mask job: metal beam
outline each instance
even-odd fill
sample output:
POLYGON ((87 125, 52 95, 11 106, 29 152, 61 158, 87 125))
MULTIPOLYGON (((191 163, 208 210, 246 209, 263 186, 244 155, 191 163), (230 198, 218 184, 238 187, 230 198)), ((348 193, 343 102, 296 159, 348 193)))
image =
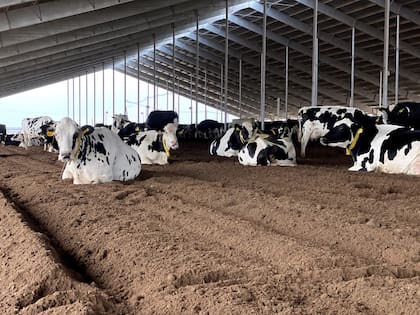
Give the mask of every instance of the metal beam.
MULTIPOLYGON (((420 25, 420 15, 416 12, 403 6, 395 1, 392 1, 390 7, 391 12, 397 15, 399 15, 408 20, 418 25, 420 25)), ((368 0, 373 3, 374 3, 383 8, 385 8, 385 4, 386 0, 368 0)))
MULTIPOLYGON (((384 40, 383 34, 380 30, 358 20, 332 7, 322 3, 319 3, 318 10, 319 12, 337 20, 344 24, 357 29, 373 37, 382 41, 384 40)), ((406 52, 417 58, 420 58, 420 49, 413 46, 405 42, 401 41, 400 44, 400 48, 406 52)), ((295 0, 295 1, 308 7, 313 8, 314 6, 314 0, 295 0)), ((395 38, 391 37, 391 44, 395 42, 395 38)))

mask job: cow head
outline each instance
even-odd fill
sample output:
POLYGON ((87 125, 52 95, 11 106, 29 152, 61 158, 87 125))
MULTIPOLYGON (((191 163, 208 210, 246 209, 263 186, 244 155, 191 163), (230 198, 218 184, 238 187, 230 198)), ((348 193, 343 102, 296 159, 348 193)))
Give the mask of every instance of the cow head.
POLYGON ((57 123, 54 133, 56 139, 59 147, 59 153, 58 160, 62 161, 66 161, 73 160, 77 154, 77 153, 80 148, 82 137, 91 133, 95 130, 92 126, 84 126, 80 128, 77 123, 67 117, 57 123))
POLYGON ((164 145, 168 146, 169 149, 178 149, 179 146, 176 133, 177 133, 177 124, 172 123, 168 123, 164 128, 164 132, 163 135, 164 145))
POLYGON ((117 114, 113 116, 113 121, 112 128, 111 126, 112 131, 117 132, 122 128, 124 127, 125 123, 130 122, 128 119, 127 115, 121 114, 117 114))

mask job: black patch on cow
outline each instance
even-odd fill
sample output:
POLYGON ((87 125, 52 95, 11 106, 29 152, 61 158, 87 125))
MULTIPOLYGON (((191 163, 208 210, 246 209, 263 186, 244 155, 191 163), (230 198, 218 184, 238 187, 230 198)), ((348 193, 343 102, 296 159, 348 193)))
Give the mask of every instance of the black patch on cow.
POLYGON ((257 158, 257 165, 266 166, 268 165, 268 159, 267 148, 265 148, 259 152, 257 158))
POLYGON ((389 160, 393 160, 396 156, 399 150, 401 150, 404 146, 408 146, 404 152, 407 156, 412 146, 412 142, 416 141, 420 141, 420 130, 414 130, 406 128, 400 128, 390 132, 387 139, 384 140, 381 146, 379 161, 382 163, 384 162, 385 154, 386 153, 389 160))
POLYGON ((270 162, 271 163, 275 162, 277 160, 286 160, 288 157, 287 152, 278 146, 276 145, 272 145, 268 147, 267 148, 267 158, 270 162))
POLYGON ((221 138, 217 138, 219 139, 216 139, 213 146, 212 145, 212 149, 211 153, 212 155, 216 155, 218 153, 216 152, 218 148, 220 145, 221 138))
POLYGON ((165 150, 163 144, 163 134, 158 134, 158 135, 155 140, 148 146, 148 150, 153 151, 161 152, 165 152, 165 150))
POLYGON ((420 129, 420 103, 412 102, 402 102, 404 103, 399 103, 394 107, 392 111, 390 111, 387 109, 382 109, 387 112, 388 116, 387 123, 391 124, 404 126, 410 128, 420 129))
POLYGON ((322 138, 322 143, 326 145, 330 143, 339 143, 347 141, 351 141, 352 137, 352 135, 351 130, 349 126, 345 124, 341 124, 333 128, 326 134, 322 138))
POLYGON ((257 145, 257 143, 253 142, 252 143, 248 143, 247 147, 248 153, 248 154, 252 159, 254 156, 256 151, 257 145))
POLYGON ((95 151, 104 155, 108 154, 107 153, 107 152, 103 144, 103 142, 96 142, 95 145, 95 151))

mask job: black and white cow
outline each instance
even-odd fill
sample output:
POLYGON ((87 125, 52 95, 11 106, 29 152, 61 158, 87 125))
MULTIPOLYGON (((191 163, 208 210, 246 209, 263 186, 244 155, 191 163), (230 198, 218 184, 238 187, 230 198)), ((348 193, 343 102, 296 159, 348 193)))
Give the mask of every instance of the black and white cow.
POLYGON ((179 121, 178 114, 174 111, 163 111, 157 110, 155 111, 151 111, 146 120, 145 125, 148 130, 153 130, 162 131, 167 124, 172 123, 176 125, 177 125, 179 121))
MULTIPOLYGON (((22 147, 26 148, 33 145, 34 141, 32 140, 41 139, 39 135, 41 132, 41 126, 48 124, 53 122, 52 118, 51 118, 47 116, 40 116, 42 117, 30 118, 24 118, 22 121, 22 127, 21 131, 22 137, 22 141, 21 143, 22 147)), ((40 143, 42 143, 41 140, 40 143)))
POLYGON ((246 143, 253 133, 254 129, 251 122, 243 122, 242 125, 236 125, 233 127, 228 129, 223 136, 215 140, 210 144, 210 148, 209 150, 211 155, 215 155, 227 157, 237 156, 240 150, 246 143))
POLYGON ((143 131, 145 127, 145 125, 143 124, 132 122, 128 120, 126 115, 118 114, 114 116, 113 117, 113 123, 111 127, 111 130, 118 134, 119 137, 125 141, 128 141, 129 138, 136 135, 137 134, 141 131, 143 131))
MULTIPOLYGON (((356 131, 352 131, 352 141, 346 151, 351 155, 355 164, 348 170, 355 171, 375 171, 387 173, 399 173, 413 175, 420 175, 420 130, 416 130, 401 126, 385 124, 378 125, 368 116, 362 116, 356 115, 355 122, 356 131)), ((338 138, 341 135, 337 134, 338 138)))
MULTIPOLYGON (((319 106, 315 107, 303 107, 298 111, 299 125, 299 140, 301 144, 301 156, 305 158, 305 153, 306 147, 309 141, 314 141, 322 138, 321 144, 333 147, 338 147, 345 148, 353 141, 353 133, 356 127, 354 126, 355 116, 367 116, 367 114, 357 108, 336 106, 319 106), (333 141, 329 141, 329 139, 333 139, 333 141)), ((377 117, 372 117, 373 122, 377 117)))
POLYGON ((9 134, 5 136, 4 144, 7 146, 13 145, 14 146, 20 146, 22 139, 23 139, 21 134, 9 134))
POLYGON ((410 102, 405 102, 401 103, 397 103, 391 111, 386 108, 380 108, 383 116, 384 122, 390 124, 403 126, 411 128, 420 129, 420 103, 410 102))
POLYGON ((296 166, 296 153, 292 138, 292 131, 287 127, 286 127, 272 134, 267 134, 258 132, 253 135, 239 152, 238 157, 239 162, 243 165, 255 166, 259 165, 264 166, 296 166))
POLYGON ((163 129, 163 131, 150 130, 141 132, 135 135, 131 136, 127 143, 129 145, 136 150, 140 157, 142 164, 156 164, 163 165, 168 164, 168 159, 171 149, 178 149, 177 130, 177 124, 169 123, 163 129))
POLYGON ((59 149, 59 161, 67 162, 61 179, 73 179, 73 184, 92 184, 108 182, 113 180, 126 181, 134 179, 140 174, 141 166, 140 159, 136 151, 126 144, 113 132, 106 128, 94 128, 90 126, 79 127, 76 122, 66 117, 57 123, 54 133, 58 143, 59 149))
POLYGON ((44 151, 47 150, 50 152, 58 152, 59 149, 58 144, 55 137, 54 132, 56 124, 55 122, 51 122, 53 123, 46 124, 41 126, 41 131, 38 135, 43 139, 44 147, 44 151))

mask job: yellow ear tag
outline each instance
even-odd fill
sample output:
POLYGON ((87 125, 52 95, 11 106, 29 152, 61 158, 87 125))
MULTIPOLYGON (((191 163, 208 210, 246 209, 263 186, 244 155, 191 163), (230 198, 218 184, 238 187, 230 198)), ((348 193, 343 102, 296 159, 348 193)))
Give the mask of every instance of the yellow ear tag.
POLYGON ((356 133, 352 142, 346 150, 346 155, 350 155, 352 150, 353 150, 357 143, 359 139, 361 133, 363 133, 363 128, 359 128, 356 133))
POLYGON ((48 137, 53 137, 54 136, 54 132, 52 131, 47 130, 46 134, 47 134, 48 137))
POLYGON ((141 131, 140 130, 139 127, 136 127, 135 130, 137 132, 141 131))
POLYGON ((86 129, 82 130, 82 134, 84 135, 90 131, 90 129, 88 128, 84 128, 86 129))

